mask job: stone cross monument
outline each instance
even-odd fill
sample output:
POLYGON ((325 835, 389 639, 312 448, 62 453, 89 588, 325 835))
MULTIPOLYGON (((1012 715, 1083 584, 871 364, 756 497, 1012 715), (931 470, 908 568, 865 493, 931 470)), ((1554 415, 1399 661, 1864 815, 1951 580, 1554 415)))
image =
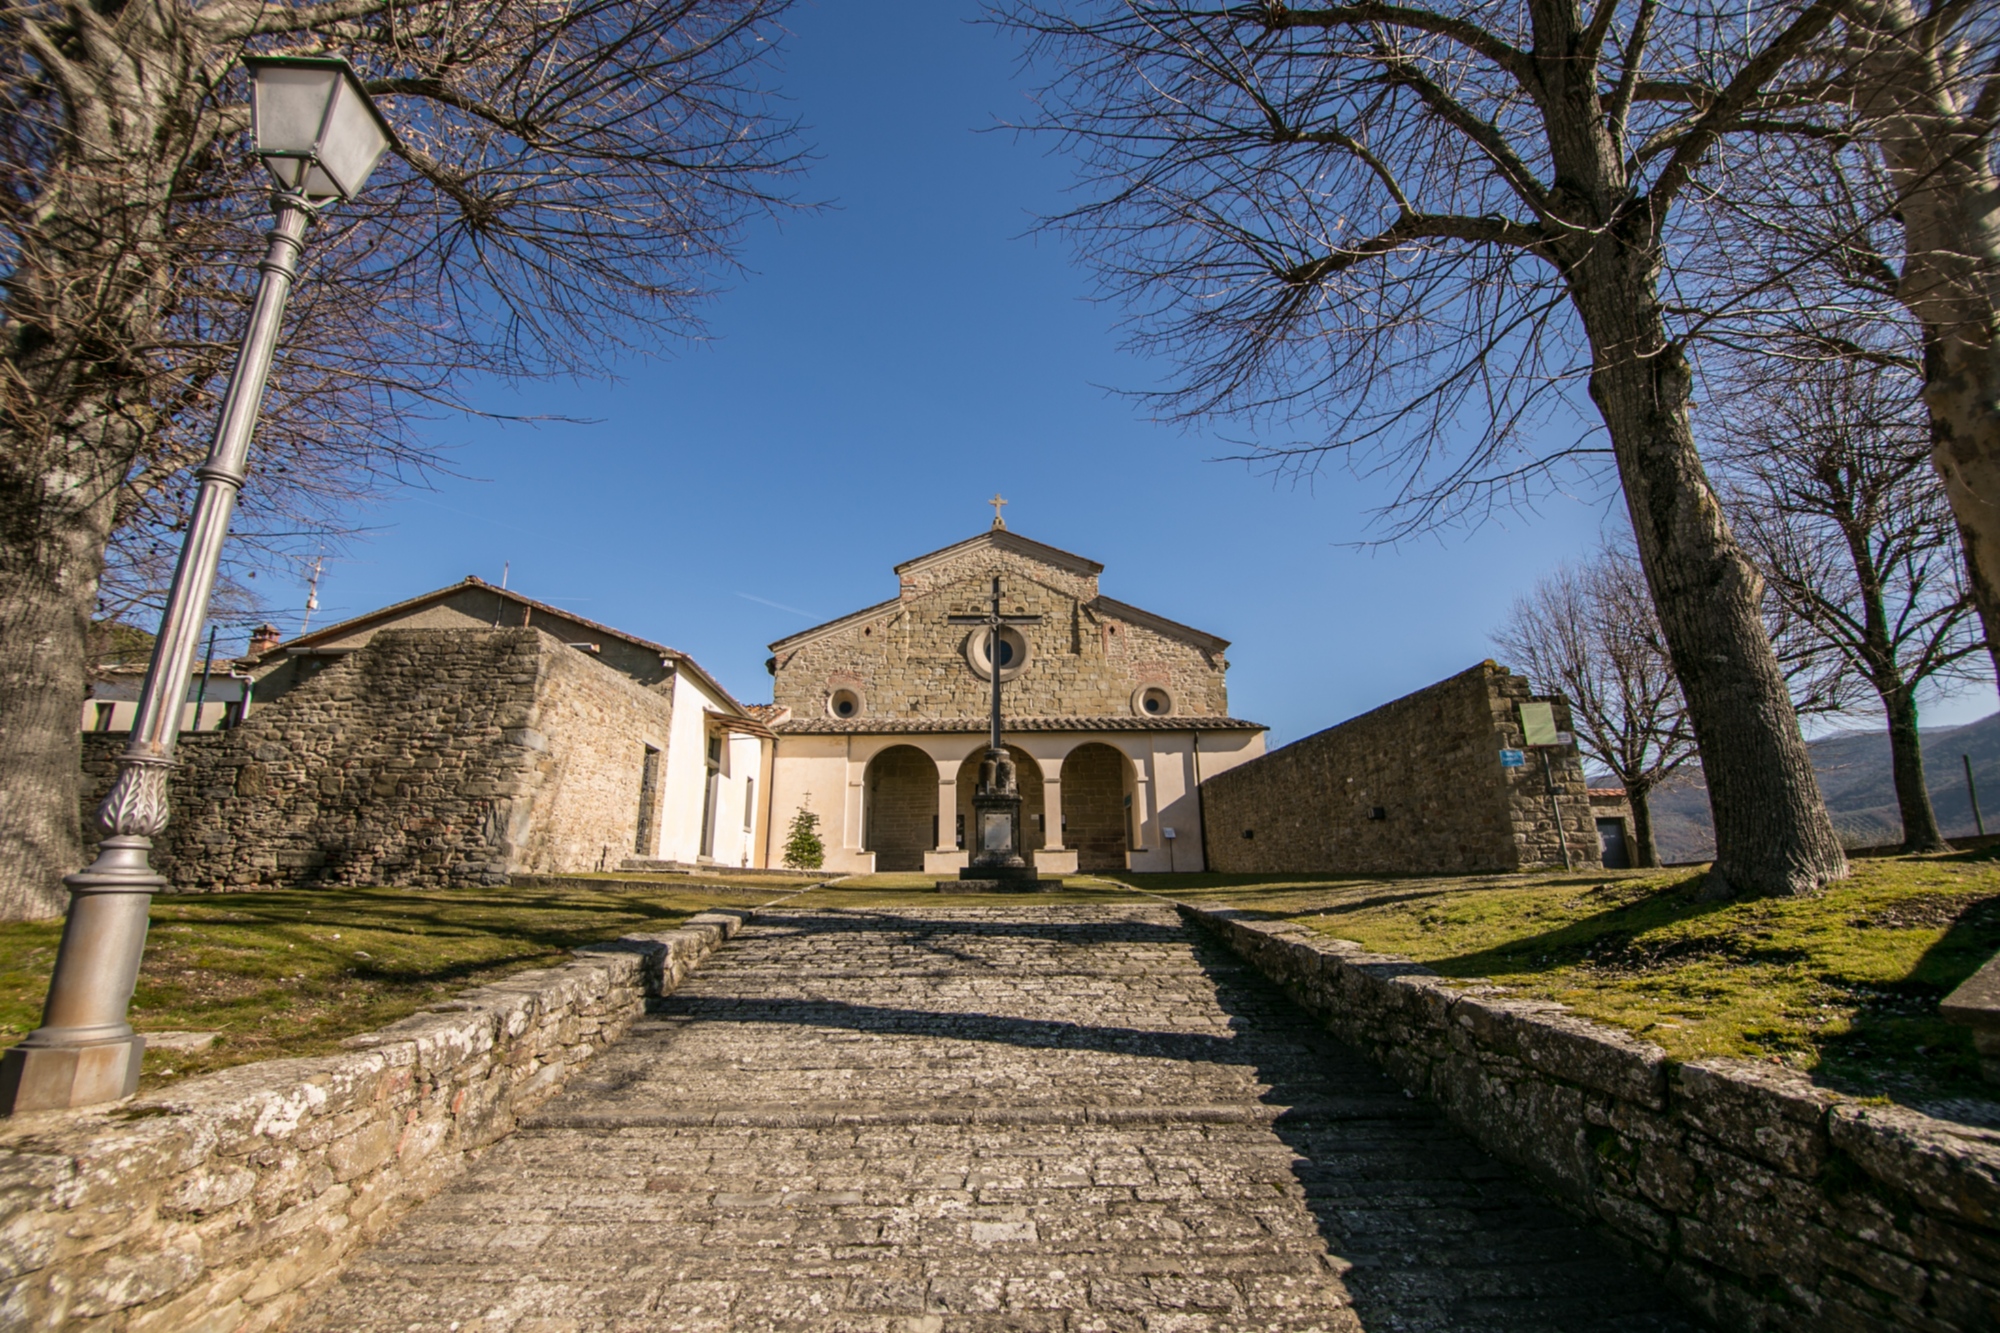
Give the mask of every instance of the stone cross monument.
POLYGON ((1021 803, 1013 760, 1002 740, 1002 672, 1011 651, 1002 634, 1003 626, 1040 624, 1041 615, 1004 615, 999 576, 993 577, 990 612, 985 615, 952 615, 948 623, 985 626, 988 635, 986 656, 991 684, 990 738, 974 797, 973 849, 968 866, 961 871, 961 879, 992 880, 1035 880, 1037 874, 1022 854, 1021 803))

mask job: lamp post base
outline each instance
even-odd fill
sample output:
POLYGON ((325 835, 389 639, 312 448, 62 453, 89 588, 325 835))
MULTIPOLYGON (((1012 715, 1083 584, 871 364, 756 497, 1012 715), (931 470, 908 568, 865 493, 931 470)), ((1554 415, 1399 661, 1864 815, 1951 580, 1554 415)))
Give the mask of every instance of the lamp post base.
POLYGON ((137 1090, 146 1038, 135 1034, 130 1037, 96 1044, 40 1047, 18 1045, 0 1054, 0 1115, 72 1108, 112 1102, 133 1095, 137 1090))

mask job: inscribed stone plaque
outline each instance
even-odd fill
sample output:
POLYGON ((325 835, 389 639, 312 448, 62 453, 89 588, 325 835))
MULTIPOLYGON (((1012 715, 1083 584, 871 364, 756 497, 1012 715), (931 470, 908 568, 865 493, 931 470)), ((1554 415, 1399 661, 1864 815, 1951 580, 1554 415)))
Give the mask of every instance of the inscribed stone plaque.
POLYGON ((1004 811, 985 811, 981 817, 981 848, 987 851, 1007 851, 1012 849, 1012 838, 1011 821, 1004 811))
POLYGON ((1558 741, 1552 706, 1549 702, 1522 702, 1519 706, 1525 744, 1529 746, 1556 745, 1558 741))

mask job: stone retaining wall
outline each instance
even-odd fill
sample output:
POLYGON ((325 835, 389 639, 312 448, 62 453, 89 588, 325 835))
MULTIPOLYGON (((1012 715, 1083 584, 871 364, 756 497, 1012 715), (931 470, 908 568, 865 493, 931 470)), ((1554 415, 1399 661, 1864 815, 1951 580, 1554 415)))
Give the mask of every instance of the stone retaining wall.
POLYGON ((1942 1333, 2000 1328, 2000 1134, 1945 1122, 1902 1108, 1865 1104, 1816 1087, 1804 1075, 1741 1060, 1674 1062, 1659 1047, 1571 1015, 1559 1004, 1508 998, 1500 986, 1454 984, 1405 958, 1376 954, 1289 923, 1254 921, 1233 912, 1183 907, 1185 915, 1209 928, 1344 1040, 1368 1052, 1407 1089, 1429 1099, 1492 1154, 1524 1169, 1567 1204, 1602 1222, 1685 1299, 1723 1329, 1832 1331, 1896 1328, 1942 1333))
POLYGON ((0 1127, 0 1329, 87 1329, 119 1333, 259 1330, 278 1326, 355 1251, 463 1169, 468 1156, 503 1137, 642 1013, 647 997, 668 994, 751 913, 702 912, 671 933, 627 937, 585 950, 564 966, 514 975, 348 1043, 348 1054, 239 1065, 109 1109, 22 1116, 0 1127))

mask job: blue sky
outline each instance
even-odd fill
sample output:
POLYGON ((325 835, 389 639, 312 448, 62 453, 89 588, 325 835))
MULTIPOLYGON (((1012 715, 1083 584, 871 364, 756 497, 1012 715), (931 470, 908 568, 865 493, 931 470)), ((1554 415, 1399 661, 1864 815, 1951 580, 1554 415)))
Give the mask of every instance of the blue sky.
MULTIPOLYGON (((547 601, 691 653, 745 702, 768 700, 767 642, 895 594, 893 564, 983 531, 997 490, 1014 531, 1103 562, 1104 593, 1231 639, 1231 711, 1271 726, 1274 746, 1344 719, 1489 657, 1488 632, 1540 574, 1595 545, 1606 515, 1601 499, 1563 499, 1481 530, 1374 552, 1352 549, 1380 495, 1374 484, 1332 471, 1309 490, 1280 485, 1216 458, 1232 432, 1192 433, 1146 420, 1134 402, 1106 391, 1149 387, 1166 369, 1119 351, 1113 311, 1088 302, 1085 278, 1060 242, 1025 235, 1036 214, 1058 207, 1069 168, 1041 144, 982 129, 1027 113, 1013 39, 969 22, 978 6, 958 0, 823 0, 794 9, 782 82, 819 156, 800 193, 833 206, 753 233, 743 253, 752 272, 715 302, 709 344, 624 366, 619 382, 496 388, 483 401, 497 412, 589 417, 590 424, 437 423, 460 473, 358 517, 374 531, 328 564, 320 586, 321 624, 475 574, 547 601)), ((1992 710, 1990 690, 1931 710, 1926 722, 1968 720, 1992 710)), ((262 586, 279 606, 303 607, 281 577, 262 586)))

